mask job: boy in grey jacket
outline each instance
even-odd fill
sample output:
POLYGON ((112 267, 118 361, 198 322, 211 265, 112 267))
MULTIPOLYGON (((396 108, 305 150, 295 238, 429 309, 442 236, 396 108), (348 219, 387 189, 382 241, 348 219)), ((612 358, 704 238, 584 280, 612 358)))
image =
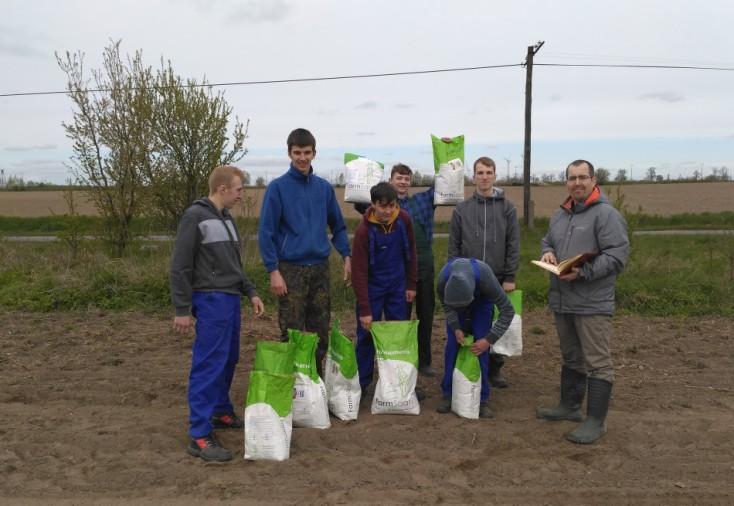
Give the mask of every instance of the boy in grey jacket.
MULTIPOLYGON (((481 157, 475 161, 473 168, 476 191, 471 197, 458 204, 452 215, 449 235, 448 258, 475 258, 489 265, 505 292, 510 292, 516 288, 515 279, 519 261, 519 230, 516 207, 505 197, 504 191, 493 186, 496 179, 496 164, 491 158, 481 157)), ((490 352, 489 380, 493 387, 505 388, 509 385, 501 372, 506 357, 490 352)))
POLYGON ((173 328, 182 335, 190 332, 196 318, 191 369, 189 377, 188 396, 190 412, 190 442, 188 452, 207 461, 226 461, 232 458, 231 452, 219 445, 212 432, 213 428, 240 428, 244 425, 234 412, 229 392, 239 355, 240 341, 240 298, 243 294, 249 298, 256 317, 264 313, 264 306, 253 285, 244 274, 240 256, 238 232, 229 210, 242 199, 244 175, 237 167, 221 166, 213 170, 209 179, 210 195, 198 200, 184 212, 179 224, 171 261, 170 282, 172 301, 176 309, 173 328))
POLYGON ((617 277, 622 271, 630 254, 626 222, 617 210, 612 207, 596 183, 593 165, 585 160, 575 160, 566 169, 568 197, 551 219, 548 232, 542 240, 541 260, 555 264, 560 261, 582 253, 597 253, 592 260, 560 276, 550 275, 549 306, 554 313, 563 361, 561 376, 561 398, 558 406, 551 408, 538 408, 537 417, 549 420, 563 420, 582 421, 580 409, 588 386, 587 419, 565 437, 573 443, 593 443, 606 432, 606 418, 614 377, 609 345, 612 332, 611 320, 615 307, 615 286, 617 277))

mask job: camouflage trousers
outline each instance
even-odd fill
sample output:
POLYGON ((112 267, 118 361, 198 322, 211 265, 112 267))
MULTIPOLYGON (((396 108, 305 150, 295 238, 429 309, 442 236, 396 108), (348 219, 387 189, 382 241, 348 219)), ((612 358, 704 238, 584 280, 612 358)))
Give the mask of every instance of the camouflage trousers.
POLYGON ((298 330, 317 333, 319 337, 319 342, 316 353, 317 364, 321 374, 322 362, 327 350, 330 321, 330 272, 328 260, 320 264, 304 266, 283 262, 279 263, 279 270, 285 281, 288 293, 284 296, 279 298, 279 307, 278 316, 282 341, 288 341, 287 329, 292 328, 298 330))

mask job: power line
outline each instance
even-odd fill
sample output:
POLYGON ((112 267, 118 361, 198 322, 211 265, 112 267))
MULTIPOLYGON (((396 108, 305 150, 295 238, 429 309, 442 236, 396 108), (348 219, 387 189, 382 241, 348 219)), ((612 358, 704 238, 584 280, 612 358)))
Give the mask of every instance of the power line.
MULTIPOLYGON (((517 64, 508 64, 453 68, 398 72, 320 77, 283 79, 277 80, 248 81, 216 83, 188 84, 181 85, 181 87, 186 87, 190 88, 199 87, 217 87, 251 85, 276 84, 308 82, 386 77, 415 75, 469 71, 515 67, 519 67, 524 64, 519 63, 517 64)), ((26 92, 10 93, 0 94, 0 98, 22 96, 29 96, 63 94, 70 94, 68 90, 66 91, 26 92)), ((86 93, 99 92, 107 92, 112 90, 106 88, 101 88, 97 89, 90 89, 80 90, 86 93)), ((164 89, 170 87, 157 87, 157 89, 164 89)))
POLYGON ((679 70, 683 69, 692 70, 732 71, 734 71, 734 67, 718 67, 696 66, 668 65, 655 65, 633 64, 582 64, 560 63, 534 63, 535 66, 571 67, 590 67, 613 68, 651 69, 668 69, 679 70))

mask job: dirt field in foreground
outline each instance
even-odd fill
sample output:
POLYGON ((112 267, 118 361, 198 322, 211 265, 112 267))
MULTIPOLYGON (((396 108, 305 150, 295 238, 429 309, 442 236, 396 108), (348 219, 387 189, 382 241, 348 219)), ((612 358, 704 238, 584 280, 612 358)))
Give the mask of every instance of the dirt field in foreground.
MULTIPOLYGON (((237 452, 234 461, 224 465, 208 464, 185 453, 187 408, 185 399, 191 340, 169 332, 170 319, 131 313, 0 313, 0 435, 0 503, 42 504, 198 503, 281 504, 467 503, 498 504, 730 504, 734 495, 734 363, 732 349, 734 322, 722 319, 675 320, 621 317, 616 320, 615 353, 617 380, 609 418, 609 433, 594 446, 576 446, 562 438, 574 426, 571 422, 547 423, 534 418, 535 405, 555 403, 558 392, 559 353, 549 313, 533 312, 525 315, 525 354, 507 364, 510 389, 492 391, 494 420, 470 421, 434 412, 440 396, 437 380, 418 380, 428 393, 419 416, 372 416, 364 406, 356 423, 334 420, 331 430, 294 429, 290 460, 282 463, 243 461, 243 435, 239 430, 220 433, 224 444, 237 452)), ((233 388, 233 401, 244 401, 255 340, 272 338, 277 324, 271 316, 257 322, 245 321, 241 362, 233 388)), ((442 363, 443 321, 435 326, 434 362, 442 363)))
MULTIPOLYGON (((686 212, 692 213, 734 211, 734 182, 716 182, 718 183, 642 184, 624 185, 622 189, 626 203, 631 211, 636 211, 640 206, 644 213, 666 216, 686 212)), ((63 199, 63 192, 50 191, 38 192, 28 191, 24 192, 0 192, 0 216, 36 217, 67 213, 67 209, 63 199)), ((540 186, 532 188, 531 197, 535 204, 535 215, 539 217, 549 217, 556 210, 567 194, 564 186, 540 186)), ((518 210, 519 216, 523 216, 523 187, 506 187, 507 198, 515 204, 518 210)), ((246 188, 246 196, 252 199, 255 215, 259 214, 264 188, 246 188)), ((341 204, 344 215, 348 218, 356 218, 360 217, 351 204, 343 203, 344 188, 336 188, 337 198, 341 204)), ((81 195, 77 203, 81 214, 96 215, 96 209, 81 195)), ((453 206, 443 206, 436 209, 436 221, 450 221, 453 206)), ((466 186, 467 197, 474 192, 474 188, 466 186)), ((615 187, 605 186, 604 191, 613 192, 615 187)), ((410 193, 423 189, 413 188, 410 193)))

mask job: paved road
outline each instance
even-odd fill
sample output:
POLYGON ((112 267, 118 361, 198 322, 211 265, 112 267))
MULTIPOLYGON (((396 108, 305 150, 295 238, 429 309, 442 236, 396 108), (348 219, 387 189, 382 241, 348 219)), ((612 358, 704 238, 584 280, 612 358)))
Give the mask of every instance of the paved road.
MULTIPOLYGON (((671 235, 734 235, 734 229, 730 230, 642 230, 634 231, 633 235, 639 236, 648 235, 662 236, 671 235)), ((51 242, 59 240, 57 236, 0 236, 0 240, 15 242, 51 242)), ((158 242, 172 241, 174 236, 164 235, 151 235, 137 238, 147 241, 158 242)), ((433 237, 442 238, 448 238, 448 233, 435 233, 433 237)), ((84 236, 84 240, 94 240, 96 236, 84 236)), ((256 241, 257 237, 253 235, 249 238, 256 241)))

